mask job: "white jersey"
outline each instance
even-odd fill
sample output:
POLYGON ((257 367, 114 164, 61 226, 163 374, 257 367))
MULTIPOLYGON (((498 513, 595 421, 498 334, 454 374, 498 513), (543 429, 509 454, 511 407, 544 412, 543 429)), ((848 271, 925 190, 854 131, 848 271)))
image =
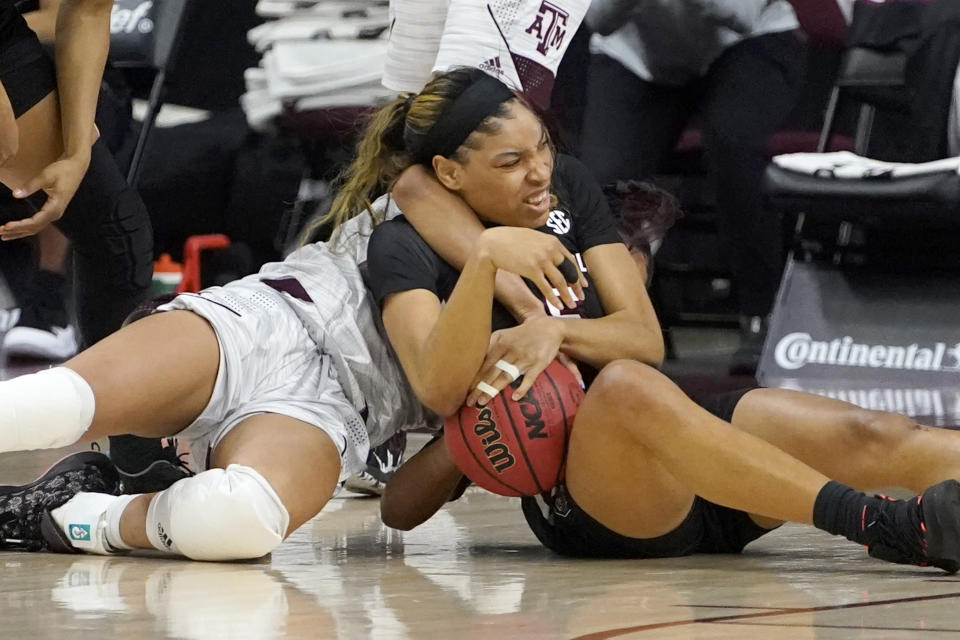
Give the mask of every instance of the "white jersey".
POLYGON ((497 78, 535 103, 546 108, 561 59, 587 11, 590 0, 491 0, 482 3, 473 0, 390 0, 391 27, 382 81, 385 86, 396 91, 419 92, 434 73, 461 66, 478 68, 497 78))
POLYGON ((281 262, 265 264, 259 273, 246 278, 271 281, 293 279, 300 284, 313 304, 292 304, 311 338, 332 357, 343 392, 366 421, 371 445, 377 446, 398 430, 412 428, 435 422, 436 418, 417 399, 383 333, 379 311, 364 284, 359 265, 365 261, 367 244, 372 228, 370 215, 365 212, 342 226, 333 243, 314 243, 298 249, 281 262))

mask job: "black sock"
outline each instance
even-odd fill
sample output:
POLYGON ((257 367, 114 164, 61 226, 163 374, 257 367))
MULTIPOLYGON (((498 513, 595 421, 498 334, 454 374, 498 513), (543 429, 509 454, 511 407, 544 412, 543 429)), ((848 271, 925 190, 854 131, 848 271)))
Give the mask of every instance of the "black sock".
POLYGON ((872 526, 879 512, 879 505, 883 499, 875 496, 869 496, 846 485, 830 480, 819 492, 814 505, 813 521, 815 527, 835 535, 842 535, 852 541, 868 546, 874 542, 879 534, 877 528, 872 526))

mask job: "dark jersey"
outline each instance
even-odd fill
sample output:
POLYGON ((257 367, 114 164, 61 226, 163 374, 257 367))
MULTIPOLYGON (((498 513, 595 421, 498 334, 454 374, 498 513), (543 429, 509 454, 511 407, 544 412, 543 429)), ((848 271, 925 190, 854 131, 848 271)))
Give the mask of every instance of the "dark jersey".
MULTIPOLYGON (((460 273, 433 251, 404 217, 399 217, 381 224, 374 230, 368 246, 367 265, 368 284, 378 305, 390 294, 422 288, 432 292, 442 301, 449 299, 460 273)), ((547 223, 537 230, 556 236, 577 259, 580 268, 589 282, 590 276, 581 255, 594 246, 621 242, 603 194, 583 165, 570 156, 557 156, 553 176, 552 187, 559 200, 558 204, 550 213, 547 223)), ((605 314, 594 287, 587 286, 584 299, 575 310, 557 309, 543 301, 547 312, 555 316, 598 318, 605 314)), ((517 322, 501 304, 494 303, 493 330, 514 326, 517 322)), ((544 300, 532 283, 527 283, 539 299, 544 300)))
MULTIPOLYGON (((432 292, 442 301, 449 299, 460 273, 433 251, 404 217, 400 216, 378 226, 374 231, 368 245, 366 269, 367 284, 379 306, 389 294, 422 288, 432 292)), ((551 211, 548 221, 539 231, 555 235, 576 258, 589 284, 590 276, 581 254, 594 246, 621 242, 605 197, 585 167, 573 157, 561 155, 556 159, 551 188, 558 198, 558 206, 551 211)), ((555 316, 597 318, 605 314, 593 285, 584 290, 585 298, 575 310, 558 310, 544 301, 538 289, 528 282, 531 289, 544 304, 548 313, 555 316)), ((494 330, 514 326, 517 322, 503 306, 495 302, 492 325, 494 330)), ((464 476, 450 499, 457 500, 471 482, 464 476)), ((596 372, 581 364, 581 373, 589 384, 596 372)), ((427 445, 437 442, 438 436, 427 445)))

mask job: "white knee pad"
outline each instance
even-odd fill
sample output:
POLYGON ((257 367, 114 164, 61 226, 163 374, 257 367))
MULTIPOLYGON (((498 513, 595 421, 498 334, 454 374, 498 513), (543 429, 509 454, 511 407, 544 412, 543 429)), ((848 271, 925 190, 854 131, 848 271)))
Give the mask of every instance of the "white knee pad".
POLYGON ((233 464, 224 469, 212 469, 179 481, 156 496, 148 508, 146 525, 148 538, 154 547, 196 560, 219 561, 258 558, 267 554, 283 541, 289 522, 289 514, 275 491, 257 471, 249 467, 233 464))
POLYGON ((89 384, 77 373, 67 367, 57 367, 0 382, 0 451, 14 451, 62 447, 74 443, 87 431, 93 419, 95 408, 94 394, 89 384))

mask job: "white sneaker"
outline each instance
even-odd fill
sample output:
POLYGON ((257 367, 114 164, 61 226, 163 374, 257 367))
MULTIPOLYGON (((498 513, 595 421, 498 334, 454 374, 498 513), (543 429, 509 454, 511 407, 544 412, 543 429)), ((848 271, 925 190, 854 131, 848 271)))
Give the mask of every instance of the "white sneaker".
POLYGON ((78 350, 78 344, 76 332, 73 326, 52 326, 45 328, 37 328, 20 325, 12 327, 3 339, 3 347, 8 356, 40 359, 47 360, 65 360, 76 354, 78 350))

